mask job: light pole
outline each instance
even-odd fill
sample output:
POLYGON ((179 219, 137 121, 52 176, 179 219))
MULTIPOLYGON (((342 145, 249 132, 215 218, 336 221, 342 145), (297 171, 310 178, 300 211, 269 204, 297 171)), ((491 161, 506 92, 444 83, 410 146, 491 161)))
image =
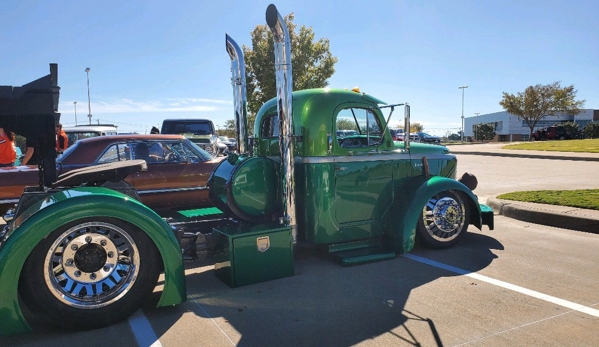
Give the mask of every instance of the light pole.
POLYGON ((75 102, 77 101, 73 102, 74 106, 75 116, 75 124, 77 127, 77 102, 75 102))
POLYGON ((466 85, 464 86, 460 86, 459 89, 462 89, 462 113, 461 120, 462 118, 461 135, 461 142, 464 142, 464 90, 469 87, 466 85))
POLYGON ((87 75, 87 82, 88 100, 88 111, 89 125, 91 125, 91 120, 92 116, 91 109, 90 92, 89 81, 89 73, 90 69, 89 67, 85 69, 85 71, 87 75))

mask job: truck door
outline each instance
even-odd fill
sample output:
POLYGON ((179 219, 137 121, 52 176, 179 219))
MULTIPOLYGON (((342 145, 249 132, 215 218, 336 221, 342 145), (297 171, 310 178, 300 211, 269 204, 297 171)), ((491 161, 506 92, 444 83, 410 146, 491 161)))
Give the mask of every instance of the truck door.
MULTIPOLYGON (((335 201, 334 205, 335 217, 340 226, 350 223, 359 224, 370 224, 378 222, 391 203, 393 194, 392 183, 393 161, 388 160, 389 155, 381 152, 382 131, 383 127, 379 118, 372 109, 358 106, 346 105, 337 109, 336 130, 332 135, 336 137, 333 141, 333 149, 336 155, 335 160, 335 201)), ((369 227, 362 227, 363 230, 368 232, 369 227)))

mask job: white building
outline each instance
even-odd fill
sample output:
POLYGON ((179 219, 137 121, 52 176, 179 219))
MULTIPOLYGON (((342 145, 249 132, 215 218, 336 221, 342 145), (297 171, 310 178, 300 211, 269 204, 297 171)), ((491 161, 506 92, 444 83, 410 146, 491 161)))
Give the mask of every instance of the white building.
MULTIPOLYGON (((496 138, 492 141, 501 142, 524 141, 529 140, 530 129, 524 120, 520 120, 515 116, 505 111, 464 118, 464 136, 469 137, 473 136, 474 125, 491 123, 495 125, 496 138)), ((584 109, 581 113, 575 116, 570 115, 556 116, 548 116, 538 122, 535 127, 535 131, 540 128, 551 126, 557 123, 569 122, 573 122, 577 124, 581 130, 588 124, 592 122, 599 122, 599 110, 593 109, 584 109)))

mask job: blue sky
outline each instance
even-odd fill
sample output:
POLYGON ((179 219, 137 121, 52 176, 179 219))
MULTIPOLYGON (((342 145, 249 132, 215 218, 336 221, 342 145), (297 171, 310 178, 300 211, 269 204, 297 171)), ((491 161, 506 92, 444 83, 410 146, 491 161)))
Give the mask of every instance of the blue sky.
MULTIPOLYGON (((410 102, 413 121, 423 124, 425 131, 439 135, 457 131, 461 128, 462 92, 458 87, 464 85, 464 117, 501 111, 499 104, 503 92, 516 93, 531 85, 561 82, 563 86, 574 84, 578 91, 577 98, 586 100, 585 108, 599 108, 599 6, 596 0, 544 1, 429 0, 413 1, 320 1, 273 1, 283 15, 295 12, 295 24, 312 27, 316 37, 330 39, 332 54, 339 59, 335 74, 328 80, 332 88, 350 88, 357 86, 363 91, 389 103, 410 102)), ((167 118, 211 118, 218 127, 233 117, 230 59, 225 50, 225 32, 242 45, 251 45, 250 33, 255 26, 265 24, 265 10, 272 1, 249 0, 239 1, 159 1, 3 0, 0 7, 0 85, 20 86, 49 73, 49 63, 58 63, 61 121, 66 126, 75 125, 75 101, 78 124, 88 124, 88 103, 85 67, 89 69, 92 122, 115 123, 121 131, 147 132, 167 118)), ((401 112, 396 112, 391 121, 393 127, 399 123, 401 112)))

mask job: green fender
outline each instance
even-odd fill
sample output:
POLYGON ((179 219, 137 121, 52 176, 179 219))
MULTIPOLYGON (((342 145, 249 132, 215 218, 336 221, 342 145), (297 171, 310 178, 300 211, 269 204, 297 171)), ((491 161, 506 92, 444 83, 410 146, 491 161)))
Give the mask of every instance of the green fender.
POLYGON ((8 335, 32 330, 21 311, 18 301, 18 286, 20 273, 25 262, 31 252, 39 242, 53 231, 65 224, 78 219, 90 217, 110 217, 128 222, 144 231, 152 240, 161 254, 164 266, 164 288, 158 306, 174 305, 186 301, 186 292, 182 254, 177 239, 167 223, 151 209, 131 197, 110 189, 94 187, 85 187, 66 190, 56 193, 37 203, 22 214, 11 224, 8 238, 0 250, 0 312, 0 335, 8 335))
POLYGON ((434 176, 427 180, 425 177, 421 176, 413 179, 407 186, 407 189, 398 193, 391 209, 387 231, 391 249, 397 253, 404 254, 412 250, 415 244, 417 222, 421 215, 423 208, 428 201, 430 197, 440 192, 448 190, 456 190, 464 193, 470 210, 470 223, 481 229, 482 225, 481 216, 481 211, 477 198, 470 189, 460 182, 454 179, 440 176, 434 176))

